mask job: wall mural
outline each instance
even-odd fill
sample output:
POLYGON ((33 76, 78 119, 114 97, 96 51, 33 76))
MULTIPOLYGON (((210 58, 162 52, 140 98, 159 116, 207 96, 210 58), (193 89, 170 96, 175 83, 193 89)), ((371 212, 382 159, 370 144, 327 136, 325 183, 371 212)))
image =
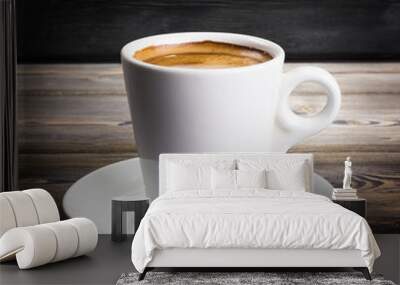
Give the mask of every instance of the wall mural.
MULTIPOLYGON (((83 65, 22 65, 19 70, 19 83, 21 87, 19 99, 20 181, 20 188, 42 186, 50 190, 59 203, 66 189, 76 180, 95 169, 111 163, 136 156, 136 151, 127 100, 123 83, 121 66, 117 64, 85 64, 83 65)), ((336 187, 341 187, 343 176, 343 160, 350 154, 353 162, 353 187, 358 188, 360 196, 368 199, 368 220, 376 232, 398 232, 400 223, 400 205, 394 201, 400 201, 400 126, 398 114, 400 107, 400 63, 359 63, 327 64, 313 63, 327 69, 336 77, 342 89, 343 97, 342 107, 336 120, 332 125, 317 135, 294 147, 289 152, 312 152, 315 156, 315 171, 324 177, 336 187)), ((313 85, 303 84, 291 98, 293 108, 299 113, 306 114, 318 111, 324 103, 325 96, 321 94, 322 90, 313 85)), ((302 64, 287 64, 285 68, 290 69, 302 64)))
MULTIPOLYGON (((144 27, 125 29, 120 28, 125 26, 136 27, 140 21, 136 18, 131 22, 99 14, 108 20, 99 23, 99 30, 89 37, 84 27, 90 19, 98 20, 86 2, 79 13, 71 10, 73 1, 69 1, 65 8, 71 13, 64 13, 66 18, 49 17, 48 21, 27 25, 33 18, 29 1, 22 1, 18 14, 25 16, 19 26, 19 53, 20 63, 18 73, 18 113, 20 188, 41 187, 48 189, 60 205, 64 193, 73 182, 93 170, 111 163, 137 156, 136 148, 123 80, 121 67, 118 63, 118 52, 124 43, 147 34, 187 30, 186 26, 193 30, 217 30, 234 31, 269 38, 282 45, 287 51, 289 60, 302 60, 298 62, 286 64, 284 69, 289 70, 304 64, 310 64, 324 68, 333 74, 338 81, 342 91, 342 106, 338 116, 332 125, 318 134, 291 148, 289 152, 310 152, 315 154, 315 171, 324 177, 336 187, 341 187, 343 178, 343 161, 350 155, 353 163, 353 187, 358 188, 360 196, 368 199, 368 220, 375 233, 400 233, 400 203, 394 201, 400 201, 400 64, 395 62, 375 62, 379 59, 400 60, 400 48, 390 40, 393 34, 400 34, 400 5, 389 1, 370 1, 385 21, 369 17, 367 9, 359 14, 354 23, 335 21, 335 26, 329 26, 329 17, 335 16, 349 18, 346 13, 358 5, 361 12, 364 7, 356 1, 343 1, 342 5, 335 4, 335 10, 326 3, 319 8, 321 15, 315 16, 308 24, 300 22, 309 10, 307 0, 299 11, 302 16, 297 18, 296 27, 305 34, 303 38, 276 22, 271 21, 266 12, 255 19, 246 18, 250 10, 268 11, 274 19, 299 7, 298 2, 283 1, 279 4, 266 4, 261 1, 243 1, 230 5, 229 1, 209 2, 207 8, 197 9, 191 1, 181 7, 181 22, 170 16, 163 26, 146 25, 151 29, 144 31, 144 27), (230 18, 240 15, 241 26, 214 16, 207 26, 203 20, 217 11, 222 8, 230 18), (373 35, 360 30, 367 18, 371 25, 380 25, 381 33, 373 35), (74 18, 71 33, 59 31, 67 28, 66 22, 74 18), (340 62, 341 59, 362 59, 367 62, 340 62), (68 49, 60 48, 57 43, 69 42, 68 49), (60 29, 46 30, 43 23, 53 27, 59 25, 60 29), (42 51, 39 47, 46 38, 48 44, 42 51), (376 40, 388 49, 376 48, 376 40), (47 64, 55 62, 76 62, 72 64, 47 64), (326 63, 324 59, 334 59, 339 62, 326 63), (192 15, 193 21, 188 21, 188 13, 192 15), (89 61, 99 62, 95 64, 84 63, 89 61), (104 64, 104 60, 115 63, 104 64), (89 48, 95 48, 92 55, 89 48), (260 25, 266 29, 261 32, 260 25)), ((324 105, 326 98, 321 88, 313 84, 302 84, 290 98, 292 107, 297 113, 306 115, 318 112, 324 105)), ((162 0, 151 5, 141 1, 130 1, 127 10, 131 12, 140 10, 140 20, 161 23, 161 11, 165 4, 162 0)), ((97 1, 111 13, 123 13, 120 8, 124 1, 118 0, 110 8, 106 1, 97 1)), ((40 13, 45 16, 57 8, 53 5, 43 5, 40 13)))

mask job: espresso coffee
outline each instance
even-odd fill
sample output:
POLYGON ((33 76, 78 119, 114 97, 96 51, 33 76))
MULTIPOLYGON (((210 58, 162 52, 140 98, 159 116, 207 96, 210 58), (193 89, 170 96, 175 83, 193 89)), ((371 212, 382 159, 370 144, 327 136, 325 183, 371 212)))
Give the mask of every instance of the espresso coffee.
POLYGON ((272 59, 271 55, 264 51, 248 47, 221 42, 207 41, 193 42, 178 44, 171 44, 154 46, 150 46, 136 52, 133 57, 144 62, 160 66, 175 67, 200 68, 227 68, 247 66, 265 62, 272 59))

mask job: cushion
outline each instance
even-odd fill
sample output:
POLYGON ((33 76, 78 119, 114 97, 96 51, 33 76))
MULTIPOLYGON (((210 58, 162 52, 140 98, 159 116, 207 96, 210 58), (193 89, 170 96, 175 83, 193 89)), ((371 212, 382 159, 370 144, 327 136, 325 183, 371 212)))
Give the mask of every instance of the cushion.
POLYGON ((237 187, 238 189, 243 188, 268 188, 267 179, 267 171, 264 169, 260 170, 256 169, 252 170, 237 170, 236 172, 237 178, 237 187))
POLYGON ((39 222, 38 216, 33 202, 29 195, 28 195, 22 191, 12 191, 8 192, 2 192, 0 195, 7 199, 13 210, 17 227, 25 226, 29 226, 38 224, 39 222))
POLYGON ((168 182, 167 189, 175 191, 182 191, 190 189, 210 189, 211 185, 211 180, 210 173, 211 169, 210 167, 206 167, 186 166, 178 164, 171 163, 168 170, 168 182))
POLYGON ((302 191, 306 191, 311 188, 310 184, 312 180, 308 178, 311 177, 310 170, 307 163, 303 159, 289 158, 282 158, 273 160, 263 159, 242 159, 238 160, 238 166, 239 170, 252 170, 256 169, 261 170, 265 169, 267 173, 268 188, 276 190, 302 191))
POLYGON ((54 222, 60 220, 58 209, 54 200, 50 194, 45 189, 30 189, 22 191, 24 193, 30 196, 32 200, 35 207, 36 212, 38 216, 39 224, 54 222))
POLYGON ((30 190, 4 192, 0 193, 0 215, 2 218, 0 222, 0 236, 10 229, 15 227, 28 226, 44 223, 54 222, 60 219, 57 207, 55 202, 51 195, 46 191, 42 189, 28 189, 30 190))
POLYGON ((54 256, 52 258, 51 262, 55 262, 66 259, 70 257, 74 256, 77 251, 78 246, 79 242, 78 232, 72 228, 70 223, 64 222, 56 222, 54 223, 48 223, 43 225, 51 230, 51 234, 54 235, 57 242, 61 246, 58 246, 54 256))
POLYGON ((228 190, 237 190, 243 188, 267 188, 267 173, 265 169, 260 170, 256 169, 248 170, 241 170, 219 169, 214 169, 214 167, 211 171, 211 178, 212 189, 215 190, 221 189, 228 190))
POLYGON ((97 229, 93 222, 85 218, 74 218, 68 220, 45 224, 23 227, 19 227, 8 230, 0 239, 0 261, 8 260, 16 257, 18 265, 20 269, 27 269, 81 255, 85 254, 91 251, 96 247, 98 239, 97 229))
POLYGON ((10 203, 6 197, 0 194, 0 237, 7 231, 10 229, 17 227, 15 217, 10 203))
POLYGON ((213 190, 224 189, 236 189, 236 170, 226 169, 218 169, 212 168, 211 173, 211 187, 213 190))
POLYGON ((268 172, 268 176, 269 186, 272 189, 282 190, 299 191, 306 191, 308 188, 308 184, 306 172, 307 166, 305 163, 301 163, 294 166, 290 168, 290 171, 286 172, 275 169, 268 172))
POLYGON ((96 225, 90 220, 86 218, 72 218, 74 219, 65 220, 65 222, 73 226, 78 234, 79 240, 78 246, 75 253, 72 257, 76 257, 87 253, 94 250, 96 247, 98 239, 98 234, 96 225))
POLYGON ((203 160, 189 160, 172 160, 168 162, 167 167, 167 174, 166 181, 167 191, 180 191, 198 189, 211 189, 211 168, 220 169, 234 169, 235 164, 235 160, 217 160, 213 161, 203 160))

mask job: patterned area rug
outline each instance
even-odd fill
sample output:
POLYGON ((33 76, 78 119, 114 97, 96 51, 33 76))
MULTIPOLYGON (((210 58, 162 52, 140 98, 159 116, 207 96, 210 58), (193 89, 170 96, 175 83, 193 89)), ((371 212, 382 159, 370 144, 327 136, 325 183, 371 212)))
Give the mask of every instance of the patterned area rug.
POLYGON ((116 284, 119 285, 139 285, 153 284, 162 285, 166 284, 177 285, 192 284, 235 285, 257 284, 276 285, 318 284, 331 285, 356 285, 360 284, 377 285, 396 285, 392 281, 384 280, 382 276, 378 275, 373 275, 373 281, 366 280, 361 273, 357 272, 279 272, 148 272, 144 280, 138 282, 138 273, 134 273, 122 274, 116 284))

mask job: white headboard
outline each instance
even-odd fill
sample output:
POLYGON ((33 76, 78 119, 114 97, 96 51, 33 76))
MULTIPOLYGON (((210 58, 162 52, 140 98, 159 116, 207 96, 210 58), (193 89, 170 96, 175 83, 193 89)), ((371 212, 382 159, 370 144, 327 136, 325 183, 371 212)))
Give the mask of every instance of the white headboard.
POLYGON ((272 153, 203 153, 181 154, 174 154, 160 154, 159 161, 159 196, 166 192, 167 178, 167 170, 168 162, 176 160, 188 160, 195 161, 195 160, 210 161, 211 162, 217 160, 230 160, 234 161, 240 159, 267 159, 272 161, 284 158, 292 158, 298 160, 303 160, 308 165, 309 169, 309 181, 308 185, 309 189, 305 189, 309 192, 313 192, 313 154, 300 154, 272 153))

